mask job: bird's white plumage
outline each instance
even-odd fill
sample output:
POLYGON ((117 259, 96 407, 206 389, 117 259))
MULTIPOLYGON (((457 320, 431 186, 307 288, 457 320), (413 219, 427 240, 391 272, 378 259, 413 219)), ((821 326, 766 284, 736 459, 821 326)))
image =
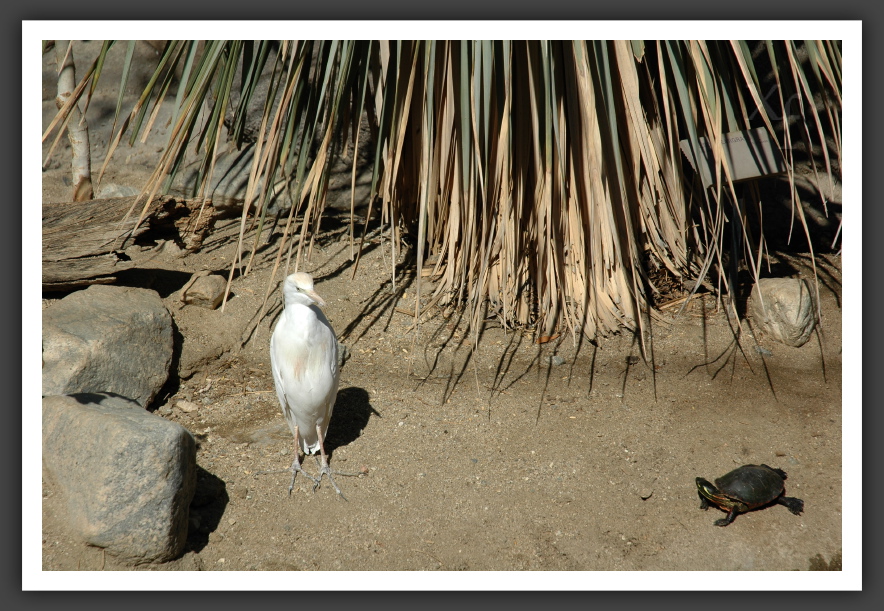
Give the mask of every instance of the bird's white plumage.
POLYGON ((287 277, 283 287, 285 306, 272 335, 270 344, 271 366, 277 393, 284 415, 292 432, 299 440, 301 449, 308 455, 320 450, 321 440, 317 431, 318 425, 324 439, 336 398, 339 380, 336 335, 319 306, 326 305, 313 289, 313 281, 310 275, 300 271, 287 277))

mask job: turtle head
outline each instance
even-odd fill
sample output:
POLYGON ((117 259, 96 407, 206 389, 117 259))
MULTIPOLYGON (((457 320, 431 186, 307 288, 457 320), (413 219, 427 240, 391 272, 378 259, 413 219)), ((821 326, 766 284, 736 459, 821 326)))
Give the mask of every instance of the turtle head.
POLYGON ((696 479, 696 485, 701 496, 714 502, 721 494, 719 490, 714 485, 704 478, 698 477, 696 479))

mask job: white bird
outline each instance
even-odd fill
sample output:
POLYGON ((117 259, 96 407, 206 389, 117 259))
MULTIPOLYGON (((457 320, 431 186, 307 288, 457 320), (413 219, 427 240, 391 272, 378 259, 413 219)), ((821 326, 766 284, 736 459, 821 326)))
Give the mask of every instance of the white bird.
POLYGON ((300 272, 289 275, 284 282, 284 309, 271 337, 270 348, 271 365, 277 394, 284 415, 295 439, 295 457, 291 466, 292 478, 289 490, 291 495, 297 473, 301 472, 314 482, 314 491, 319 485, 323 474, 327 475, 338 494, 344 497, 332 476, 324 446, 324 440, 335 402, 339 383, 338 350, 336 336, 329 322, 320 308, 326 302, 315 292, 313 278, 307 273, 300 272), (320 452, 321 462, 319 476, 315 478, 302 470, 299 455, 302 449, 306 455, 320 452))

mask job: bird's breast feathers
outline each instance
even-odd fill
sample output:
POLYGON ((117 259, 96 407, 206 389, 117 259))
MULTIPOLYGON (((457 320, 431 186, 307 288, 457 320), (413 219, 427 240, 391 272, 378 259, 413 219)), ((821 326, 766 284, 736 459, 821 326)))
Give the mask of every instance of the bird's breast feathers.
POLYGON ((337 344, 334 334, 326 322, 319 319, 312 308, 300 306, 286 308, 272 336, 272 351, 280 373, 310 387, 315 384, 321 387, 331 385, 337 373, 337 344))

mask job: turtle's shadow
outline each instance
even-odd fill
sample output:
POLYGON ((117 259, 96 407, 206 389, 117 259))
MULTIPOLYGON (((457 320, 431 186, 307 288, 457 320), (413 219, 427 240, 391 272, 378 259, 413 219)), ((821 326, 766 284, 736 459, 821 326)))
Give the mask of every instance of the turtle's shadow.
POLYGON ((354 387, 339 390, 325 440, 325 449, 328 455, 332 455, 336 448, 348 445, 361 436, 372 415, 381 417, 379 413, 370 405, 368 393, 365 389, 354 387))

